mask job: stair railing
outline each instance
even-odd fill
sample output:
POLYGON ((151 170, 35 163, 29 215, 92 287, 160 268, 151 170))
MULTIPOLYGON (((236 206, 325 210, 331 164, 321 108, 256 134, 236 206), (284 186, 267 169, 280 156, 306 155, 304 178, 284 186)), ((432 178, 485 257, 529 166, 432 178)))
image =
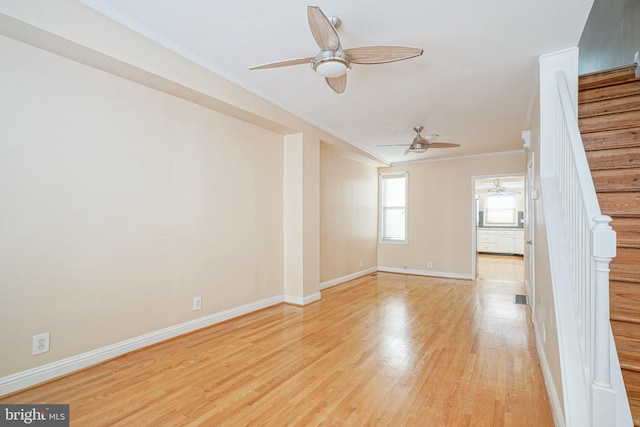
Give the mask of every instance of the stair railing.
POLYGON ((611 385, 609 287, 609 264, 616 253, 616 236, 609 223, 612 219, 608 216, 602 215, 600 209, 571 100, 564 72, 559 70, 556 75, 559 95, 559 129, 556 162, 563 226, 566 231, 568 268, 571 273, 571 291, 577 316, 580 350, 585 356, 585 373, 592 386, 591 406, 593 426, 603 426, 615 418, 615 393, 611 385))
MULTIPOLYGON (((625 424, 630 415, 610 325, 609 306, 609 264, 616 253, 616 235, 609 225, 611 218, 601 213, 578 126, 576 114, 577 71, 569 76, 575 84, 572 92, 567 80, 566 67, 558 66, 553 57, 545 66, 541 57, 541 185, 547 228, 558 334, 564 409, 564 421, 567 426, 609 426, 625 424), (542 112, 546 104, 555 113, 546 118, 542 112), (548 88, 544 90, 545 78, 548 82, 548 88), (621 380, 612 381, 612 375, 621 380)), ((570 51, 569 65, 573 61, 570 51)))

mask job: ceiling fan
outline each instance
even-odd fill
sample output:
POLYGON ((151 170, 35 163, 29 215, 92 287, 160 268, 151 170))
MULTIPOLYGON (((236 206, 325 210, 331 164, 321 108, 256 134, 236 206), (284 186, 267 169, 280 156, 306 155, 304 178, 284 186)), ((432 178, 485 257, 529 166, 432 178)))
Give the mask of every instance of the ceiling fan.
POLYGON ((437 139, 439 135, 435 134, 423 136, 421 134, 424 126, 417 126, 412 129, 417 133, 411 144, 392 144, 378 145, 378 147, 389 146, 406 146, 410 147, 404 152, 405 155, 410 152, 417 153, 424 153, 430 148, 446 148, 459 147, 460 144, 441 142, 432 142, 437 139))
POLYGON ((378 64, 408 59, 422 55, 424 49, 400 46, 369 46, 346 49, 342 48, 336 29, 340 26, 341 21, 335 17, 328 18, 318 6, 308 6, 307 10, 309 27, 314 38, 321 50, 318 54, 312 57, 285 60, 251 67, 250 70, 262 69, 296 65, 308 63, 319 74, 324 77, 329 86, 338 94, 343 93, 346 88, 347 78, 346 74, 353 64, 378 64))
POLYGON ((505 187, 500 184, 500 180, 501 179, 497 178, 494 181, 494 185, 493 187, 486 190, 487 195, 496 195, 511 196, 520 195, 521 193, 516 191, 512 191, 505 187))

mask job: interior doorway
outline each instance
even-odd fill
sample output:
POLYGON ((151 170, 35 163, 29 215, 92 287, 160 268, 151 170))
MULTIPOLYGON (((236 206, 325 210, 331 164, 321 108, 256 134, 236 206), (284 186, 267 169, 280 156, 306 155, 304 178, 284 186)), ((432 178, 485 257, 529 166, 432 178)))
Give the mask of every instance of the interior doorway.
MULTIPOLYGON (((473 179, 474 194, 473 249, 474 267, 477 279, 479 275, 479 257, 483 256, 498 257, 509 257, 510 260, 524 264, 525 242, 525 213, 526 191, 524 174, 479 176, 473 179)), ((525 282, 524 268, 517 268, 518 281, 525 282)))

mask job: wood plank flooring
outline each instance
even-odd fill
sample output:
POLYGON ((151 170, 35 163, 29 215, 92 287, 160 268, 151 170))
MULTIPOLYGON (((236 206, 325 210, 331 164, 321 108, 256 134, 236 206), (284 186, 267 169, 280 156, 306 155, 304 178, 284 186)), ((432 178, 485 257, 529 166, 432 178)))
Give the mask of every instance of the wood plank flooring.
POLYGON ((249 425, 292 426, 338 425, 343 426, 554 426, 536 354, 528 306, 514 304, 515 293, 522 293, 522 258, 481 256, 478 282, 383 273, 365 277, 322 291, 322 300, 303 308, 282 304, 150 347, 14 395, 0 399, 0 403, 69 403, 72 426, 241 426, 249 425))

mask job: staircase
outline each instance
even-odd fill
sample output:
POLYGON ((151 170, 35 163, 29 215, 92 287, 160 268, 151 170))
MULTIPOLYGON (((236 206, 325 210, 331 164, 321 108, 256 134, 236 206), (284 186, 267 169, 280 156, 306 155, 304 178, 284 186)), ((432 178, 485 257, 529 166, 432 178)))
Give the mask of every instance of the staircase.
POLYGON ((610 224, 617 233, 617 255, 610 264, 610 302, 611 324, 635 426, 640 426, 640 78, 635 78, 635 66, 628 66, 580 76, 579 81, 578 112, 579 126, 602 213, 614 218, 610 224))

